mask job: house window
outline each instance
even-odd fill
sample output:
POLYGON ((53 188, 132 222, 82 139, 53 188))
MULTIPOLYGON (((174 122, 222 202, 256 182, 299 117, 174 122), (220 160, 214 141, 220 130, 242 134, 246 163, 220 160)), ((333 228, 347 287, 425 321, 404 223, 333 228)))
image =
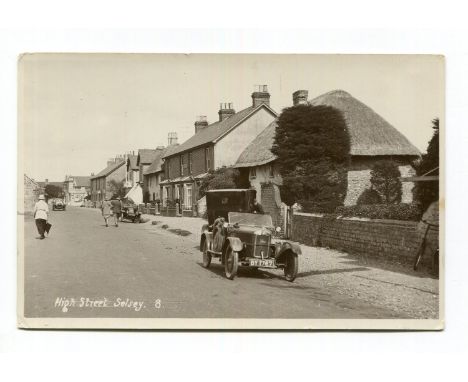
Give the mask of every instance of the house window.
POLYGON ((192 185, 187 185, 185 188, 185 209, 191 209, 192 207, 192 185))
POLYGON ((210 152, 210 148, 208 146, 205 150, 205 163, 206 171, 209 171, 211 168, 210 152))
POLYGON ((254 167, 253 166, 250 170, 250 178, 256 178, 256 168, 254 167))
POLYGON ((189 153, 188 156, 188 161, 189 171, 189 175, 192 174, 192 153, 189 153))
POLYGON ((170 162, 169 159, 166 163, 166 179, 170 179, 170 168, 169 164, 170 162))
POLYGON ((180 173, 182 177, 184 174, 184 157, 183 154, 180 158, 180 173))
POLYGON ((274 168, 272 164, 271 163, 268 167, 269 177, 274 177, 274 168))

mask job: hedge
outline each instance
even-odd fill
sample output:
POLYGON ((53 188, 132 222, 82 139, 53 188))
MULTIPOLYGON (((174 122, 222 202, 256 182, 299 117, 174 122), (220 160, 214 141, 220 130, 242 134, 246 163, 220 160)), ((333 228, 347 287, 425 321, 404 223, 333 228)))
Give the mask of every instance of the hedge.
POLYGON ((409 204, 402 203, 398 204, 381 204, 365 205, 343 206, 337 207, 334 214, 346 217, 357 217, 373 219, 386 219, 410 221, 419 221, 422 215, 422 211, 419 205, 415 204, 409 204))

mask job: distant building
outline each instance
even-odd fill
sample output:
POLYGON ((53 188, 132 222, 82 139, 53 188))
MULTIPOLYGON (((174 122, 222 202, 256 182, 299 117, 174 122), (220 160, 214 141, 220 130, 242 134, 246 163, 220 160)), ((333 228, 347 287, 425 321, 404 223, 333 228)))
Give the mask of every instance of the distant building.
POLYGON ((106 196, 110 198, 112 197, 115 191, 112 187, 111 181, 114 181, 118 183, 125 181, 126 171, 125 160, 123 156, 119 156, 114 159, 109 160, 106 167, 100 172, 97 175, 91 176, 90 180, 91 184, 91 200, 96 204, 104 200, 106 196))
POLYGON ((84 200, 85 200, 86 196, 90 194, 91 188, 90 176, 79 176, 67 175, 64 182, 65 203, 73 205, 81 205, 84 200))
MULTIPOLYGON (((354 205, 364 190, 370 187, 371 170, 374 163, 382 159, 392 159, 398 163, 402 177, 413 176, 415 172, 411 163, 420 156, 419 150, 409 142, 407 138, 370 108, 343 90, 332 91, 308 101, 308 91, 300 90, 293 94, 294 106, 302 103, 314 105, 326 105, 334 107, 342 113, 347 126, 350 138, 350 148, 351 160, 349 166, 347 178, 348 187, 344 205, 354 205)), ((271 153, 277 124, 275 120, 266 127, 264 131, 257 136, 240 155, 236 162, 235 167, 248 174, 251 186, 257 190, 257 196, 266 211, 279 218, 281 203, 278 187, 282 182, 275 156, 271 153)), ((405 182, 402 187, 402 202, 409 203, 413 201, 412 190, 415 185, 411 182, 405 182)))
POLYGON ((147 179, 145 179, 144 175, 146 171, 161 152, 165 148, 160 147, 156 149, 139 149, 137 158, 136 162, 136 166, 138 167, 139 178, 138 182, 139 182, 142 188, 143 192, 144 201, 147 202, 149 201, 149 193, 147 179))
POLYGON ((24 211, 20 211, 20 213, 31 214, 34 210, 34 206, 38 199, 39 195, 44 192, 43 188, 33 179, 24 174, 24 211))
POLYGON ((140 174, 139 169, 137 165, 137 160, 138 156, 133 153, 131 154, 127 154, 126 170, 127 174, 126 179, 126 183, 125 187, 129 189, 133 187, 134 185, 140 181, 139 174, 140 174))
POLYGON ((195 134, 185 142, 168 151, 164 155, 164 175, 161 181, 161 195, 164 204, 169 200, 179 200, 183 210, 189 215, 193 212, 195 204, 199 198, 198 191, 202 180, 210 171, 224 166, 229 167, 235 164, 239 156, 256 136, 277 117, 277 113, 270 108, 270 96, 266 85, 261 85, 252 95, 252 105, 238 112, 234 110, 231 103, 222 103, 218 112, 219 118, 217 122, 209 124, 204 116, 200 117, 195 123, 195 134))
POLYGON ((155 158, 151 164, 146 170, 144 174, 144 182, 147 186, 147 190, 149 197, 149 202, 157 200, 161 200, 160 189, 160 184, 162 176, 164 170, 163 163, 163 157, 168 150, 168 148, 158 148, 157 153, 155 158))

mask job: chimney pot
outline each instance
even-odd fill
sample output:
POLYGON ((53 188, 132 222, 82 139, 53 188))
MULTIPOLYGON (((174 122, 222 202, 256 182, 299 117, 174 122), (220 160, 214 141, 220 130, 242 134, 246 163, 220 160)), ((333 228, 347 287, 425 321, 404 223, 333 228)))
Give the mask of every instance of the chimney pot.
POLYGON ((235 114, 235 110, 233 108, 233 103, 221 103, 220 105, 220 109, 218 113, 219 117, 219 121, 222 121, 226 119, 235 114))
POLYGON ((257 107, 262 104, 270 105, 270 95, 268 92, 268 86, 266 85, 256 85, 254 89, 255 90, 252 94, 252 105, 254 108, 257 107))
POLYGON ((307 104, 308 95, 308 91, 306 90, 298 90, 293 93, 293 105, 295 106, 300 105, 307 104))
POLYGON ((202 115, 200 116, 198 116, 196 121, 195 122, 195 134, 196 134, 203 129, 208 126, 208 124, 207 117, 202 115))

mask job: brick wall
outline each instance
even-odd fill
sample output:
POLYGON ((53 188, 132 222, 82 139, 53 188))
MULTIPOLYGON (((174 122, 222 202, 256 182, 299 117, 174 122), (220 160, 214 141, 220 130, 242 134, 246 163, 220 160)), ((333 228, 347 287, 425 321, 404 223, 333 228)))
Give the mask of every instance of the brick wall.
MULTIPOLYGON (((352 219, 348 218, 332 219, 317 215, 302 213, 296 213, 293 217, 293 226, 292 239, 306 245, 327 247, 351 253, 400 261, 408 264, 412 263, 419 247, 421 238, 424 232, 423 223, 391 220, 352 219)), ((423 257, 423 262, 430 267, 432 260, 430 255, 438 246, 438 230, 431 228, 429 232, 425 255, 423 257)))
POLYGON ((284 232, 284 217, 282 213, 281 202, 278 186, 272 183, 262 183, 261 186, 261 203, 263 208, 266 213, 271 215, 273 223, 275 227, 281 227, 284 232))

